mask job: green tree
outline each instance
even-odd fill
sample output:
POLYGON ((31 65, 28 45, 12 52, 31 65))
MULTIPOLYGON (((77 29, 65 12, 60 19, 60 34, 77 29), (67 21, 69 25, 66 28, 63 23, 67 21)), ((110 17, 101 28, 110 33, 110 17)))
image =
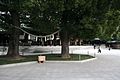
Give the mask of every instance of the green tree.
POLYGON ((4 28, 9 34, 9 40, 8 51, 7 55, 13 57, 19 57, 19 37, 20 31, 19 29, 21 24, 24 24, 28 26, 29 27, 31 27, 31 31, 32 31, 35 32, 33 31, 40 32, 42 34, 47 34, 51 32, 56 30, 54 21, 52 20, 48 20, 51 18, 47 15, 49 13, 48 12, 44 12, 47 7, 46 2, 45 4, 45 0, 21 0, 23 1, 18 0, 14 1, 15 0, 1 0, 0 3, 0 13, 1 11, 0 18, 0 25, 1 23, 0 27, 4 28), (48 13, 47 14, 44 14, 42 13, 48 13), (54 27, 51 27, 52 26, 54 27))
MULTIPOLYGON (((58 15, 60 15, 58 20, 60 28, 61 28, 61 35, 60 35, 61 37, 62 49, 61 53, 63 58, 70 58, 69 51, 69 42, 70 38, 74 36, 76 37, 80 37, 85 39, 90 38, 88 39, 95 37, 97 32, 96 31, 98 26, 95 25, 97 25, 96 21, 99 22, 104 18, 104 14, 108 11, 109 7, 110 1, 106 0, 99 0, 101 1, 97 0, 67 0, 53 1, 52 0, 48 1, 48 3, 50 8, 52 7, 52 11, 55 12, 57 12, 58 15), (56 8, 57 6, 57 10, 53 8, 56 8), (55 10, 57 11, 54 11, 55 10)), ((51 9, 47 8, 50 10, 51 10, 51 9)))
POLYGON ((3 14, 0 15, 1 25, 2 28, 2 22, 3 24, 3 28, 7 28, 6 29, 9 34, 9 40, 8 51, 7 55, 13 57, 19 57, 19 29, 18 29, 20 26, 20 15, 22 11, 23 2, 25 5, 26 0, 21 0, 23 1, 17 0, 1 0, 0 3, 0 11, 5 13, 3 14))
MULTIPOLYGON (((56 27, 58 27, 62 30, 60 32, 61 44, 62 42, 61 53, 63 58, 70 58, 69 51, 69 41, 71 37, 75 37, 87 38, 91 38, 92 35, 93 37, 94 31, 94 27, 91 25, 94 24, 93 17, 92 19, 93 11, 94 11, 96 2, 93 1, 95 0, 58 0, 39 0, 35 2, 35 6, 33 8, 32 12, 30 12, 31 18, 33 21, 31 25, 37 27, 35 26, 39 26, 38 28, 44 28, 42 27, 43 25, 45 30, 48 30, 48 26, 45 25, 45 23, 48 22, 47 25, 49 22, 49 26, 51 26, 51 29, 56 29, 56 27), (43 23, 42 25, 41 22, 43 22, 43 23), (44 21, 46 22, 44 23, 43 21, 44 21), (88 35, 89 34, 91 35, 88 35)), ((44 29, 40 29, 42 30, 44 29)))
POLYGON ((106 20, 111 16, 108 14, 111 9, 116 11, 119 7, 118 3, 120 2, 119 0, 24 0, 20 1, 18 0, 14 1, 10 0, 1 0, 0 3, 2 6, 1 8, 0 6, 1 11, 7 12, 5 13, 8 14, 4 17, 1 17, 1 19, 4 18, 6 19, 1 22, 9 23, 7 24, 12 27, 9 27, 9 30, 11 38, 9 42, 12 45, 9 45, 8 55, 17 56, 19 56, 18 42, 19 40, 19 31, 14 27, 20 27, 20 24, 23 23, 27 25, 28 27, 32 27, 32 30, 39 31, 37 32, 42 32, 43 34, 47 34, 54 31, 59 28, 61 29, 60 33, 61 43, 62 41, 61 53, 63 58, 70 58, 69 51, 69 41, 71 37, 79 37, 85 39, 89 39, 95 37, 97 33, 97 37, 98 36, 104 36, 104 35, 109 27, 107 26, 112 25, 107 23, 111 21, 110 20, 106 20), (99 35, 98 32, 100 33, 99 35), (13 31, 14 29, 14 33, 13 31))
POLYGON ((97 21, 97 26, 98 26, 97 30, 98 32, 96 36, 100 37, 102 39, 106 40, 110 40, 112 37, 113 34, 115 38, 115 35, 117 40, 117 33, 119 32, 118 28, 120 24, 119 19, 120 21, 120 14, 118 13, 120 13, 119 9, 120 11, 120 6, 119 5, 120 1, 118 0, 111 0, 109 6, 108 4, 108 8, 105 12, 101 21, 100 19, 98 23, 97 21))

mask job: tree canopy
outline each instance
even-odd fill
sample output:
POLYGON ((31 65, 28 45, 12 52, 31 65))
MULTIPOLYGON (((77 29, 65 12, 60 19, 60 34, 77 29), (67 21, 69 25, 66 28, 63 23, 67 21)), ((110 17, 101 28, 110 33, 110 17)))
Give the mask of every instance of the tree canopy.
MULTIPOLYGON (((34 31, 39 32, 42 34, 48 34, 55 31, 59 29, 61 29, 61 33, 62 49, 63 52, 61 53, 68 54, 69 52, 69 47, 68 49, 69 43, 69 41, 71 37, 73 38, 90 39, 96 37, 98 37, 104 39, 110 39, 112 34, 114 38, 116 35, 117 34, 119 34, 120 14, 120 1, 118 0, 0 0, 0 27, 4 28, 4 29, 8 30, 8 33, 10 33, 12 39, 9 39, 14 42, 9 42, 15 45, 9 46, 13 51, 16 45, 14 44, 19 44, 19 38, 18 40, 19 34, 19 33, 18 29, 15 29, 15 27, 21 27, 22 23, 23 24, 30 29, 34 31), (14 29, 14 33, 13 31, 14 29)), ((18 51, 18 47, 14 50, 18 51)), ((13 52, 10 54, 15 53, 19 53, 17 52, 13 52)), ((117 35, 118 38, 119 35, 117 35)))

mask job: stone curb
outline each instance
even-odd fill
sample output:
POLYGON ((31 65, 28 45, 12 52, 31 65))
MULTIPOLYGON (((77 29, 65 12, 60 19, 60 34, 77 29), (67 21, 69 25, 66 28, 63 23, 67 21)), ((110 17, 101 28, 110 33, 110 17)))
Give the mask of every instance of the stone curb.
POLYGON ((44 61, 47 62, 78 62, 82 63, 92 61, 98 59, 96 58, 91 58, 93 59, 89 59, 80 61, 44 61))
POLYGON ((22 65, 30 64, 37 63, 36 61, 31 61, 33 62, 28 62, 16 63, 10 64, 0 65, 0 68, 10 67, 22 65))
POLYGON ((81 63, 92 61, 98 59, 96 58, 91 58, 93 59, 82 60, 81 63))
MULTIPOLYGON (((37 63, 37 61, 31 61, 33 62, 29 62, 17 63, 10 64, 0 65, 0 68, 13 67, 14 66, 25 65, 30 64, 37 63)), ((98 59, 96 58, 91 58, 93 59, 89 59, 80 61, 45 61, 45 63, 48 62, 68 62, 66 63, 71 62, 78 62, 82 63, 92 61, 98 59)), ((41 62, 41 64, 42 64, 42 63, 41 62)))

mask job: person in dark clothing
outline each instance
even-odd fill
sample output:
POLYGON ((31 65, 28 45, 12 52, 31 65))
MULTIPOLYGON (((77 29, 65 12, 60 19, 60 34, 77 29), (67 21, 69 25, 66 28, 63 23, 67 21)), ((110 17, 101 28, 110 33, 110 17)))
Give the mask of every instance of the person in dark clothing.
POLYGON ((94 43, 94 48, 95 50, 96 46, 94 43))
POLYGON ((101 53, 101 50, 99 46, 98 51, 98 53, 101 53))
POLYGON ((110 51, 110 44, 108 50, 110 51))

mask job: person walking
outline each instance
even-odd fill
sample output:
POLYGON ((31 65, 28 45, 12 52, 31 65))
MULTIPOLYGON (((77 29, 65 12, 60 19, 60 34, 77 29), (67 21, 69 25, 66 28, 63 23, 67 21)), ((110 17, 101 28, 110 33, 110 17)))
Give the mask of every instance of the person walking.
POLYGON ((94 48, 95 50, 96 46, 94 43, 94 48))
POLYGON ((101 50, 99 46, 98 49, 98 53, 101 53, 101 50))
POLYGON ((110 52, 110 45, 107 47, 109 47, 108 49, 110 52))

